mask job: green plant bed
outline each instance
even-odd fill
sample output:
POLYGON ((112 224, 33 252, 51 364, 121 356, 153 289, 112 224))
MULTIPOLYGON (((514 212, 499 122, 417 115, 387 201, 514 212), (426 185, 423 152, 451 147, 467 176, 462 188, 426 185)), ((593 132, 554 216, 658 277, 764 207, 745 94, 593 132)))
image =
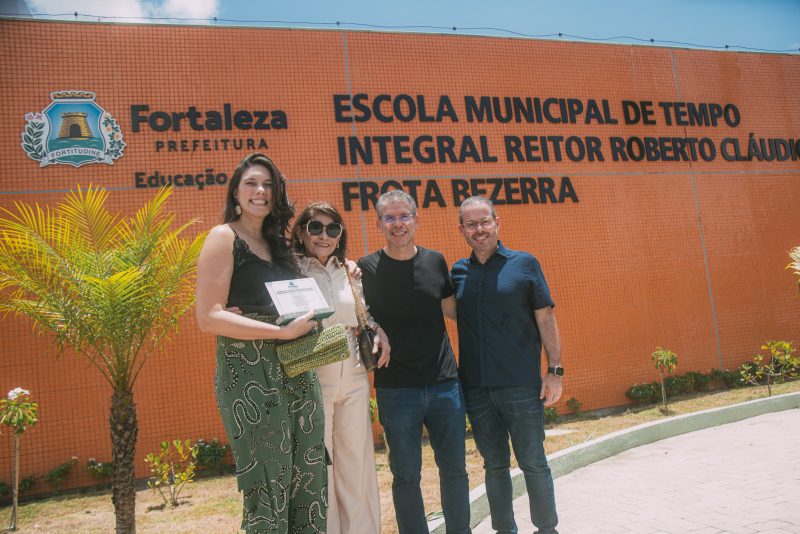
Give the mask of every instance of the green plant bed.
POLYGON ((198 449, 197 456, 197 464, 198 474, 201 473, 206 476, 211 476, 230 472, 236 467, 231 463, 232 459, 226 461, 230 447, 226 444, 220 442, 217 438, 207 441, 201 438, 196 443, 198 449))
POLYGON ((639 404, 646 404, 658 402, 660 398, 660 385, 656 382, 651 383, 643 383, 635 384, 624 394, 630 399, 639 404))

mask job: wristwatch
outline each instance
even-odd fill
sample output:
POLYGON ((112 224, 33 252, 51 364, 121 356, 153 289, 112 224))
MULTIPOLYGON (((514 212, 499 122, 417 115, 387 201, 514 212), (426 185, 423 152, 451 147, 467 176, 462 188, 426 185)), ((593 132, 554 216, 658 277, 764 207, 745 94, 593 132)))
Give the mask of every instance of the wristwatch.
POLYGON ((563 377, 564 375, 564 368, 560 365, 555 365, 557 366, 548 367, 547 370, 548 374, 552 374, 559 377, 563 377))

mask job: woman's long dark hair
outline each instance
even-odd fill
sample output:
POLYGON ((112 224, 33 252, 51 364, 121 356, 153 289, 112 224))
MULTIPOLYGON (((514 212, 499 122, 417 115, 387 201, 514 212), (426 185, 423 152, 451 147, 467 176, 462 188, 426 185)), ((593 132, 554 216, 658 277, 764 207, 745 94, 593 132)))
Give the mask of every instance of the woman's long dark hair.
POLYGON ((254 153, 245 157, 236 168, 230 180, 226 196, 223 218, 225 223, 236 221, 241 217, 234 211, 238 203, 234 194, 238 188, 244 171, 255 165, 261 165, 267 168, 272 177, 272 190, 271 211, 264 220, 261 229, 262 235, 268 245, 273 262, 280 268, 289 272, 299 274, 299 269, 296 259, 291 251, 290 244, 286 236, 289 222, 294 217, 294 208, 287 195, 286 188, 286 179, 271 159, 262 153, 254 153))
POLYGON ((347 231, 342 216, 332 204, 322 201, 316 201, 309 204, 298 217, 293 226, 291 233, 291 242, 293 250, 297 253, 306 254, 302 238, 305 231, 305 226, 316 214, 324 214, 332 218, 334 222, 338 223, 342 225, 342 232, 338 246, 332 254, 335 257, 343 264, 347 253, 347 231))

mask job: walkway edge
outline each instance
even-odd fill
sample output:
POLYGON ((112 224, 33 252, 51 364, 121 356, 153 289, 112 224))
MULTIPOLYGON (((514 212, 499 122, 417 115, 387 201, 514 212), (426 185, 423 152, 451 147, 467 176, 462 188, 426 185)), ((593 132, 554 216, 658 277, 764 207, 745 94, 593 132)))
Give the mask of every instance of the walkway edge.
MULTIPOLYGON (((583 467, 633 448, 671 437, 703 429, 726 424, 761 415, 791 409, 800 408, 800 392, 795 392, 677 416, 661 421, 655 421, 624 429, 560 451, 548 456, 548 460, 554 479, 565 475, 583 467)), ((490 515, 484 485, 480 485, 470 492, 471 510, 471 526, 476 526, 490 515)), ((511 471, 513 490, 513 498, 526 494, 524 477, 518 468, 511 471)), ((444 521, 440 516, 428 523, 430 532, 434 534, 445 534, 444 521)))

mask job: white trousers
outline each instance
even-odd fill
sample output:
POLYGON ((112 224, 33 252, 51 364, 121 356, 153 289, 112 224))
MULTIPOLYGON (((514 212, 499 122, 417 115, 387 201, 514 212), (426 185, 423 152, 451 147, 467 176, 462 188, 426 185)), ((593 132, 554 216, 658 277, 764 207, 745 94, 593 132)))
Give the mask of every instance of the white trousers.
POLYGON ((351 334, 351 356, 346 360, 318 368, 317 372, 324 402, 325 428, 325 443, 333 463, 328 469, 328 499, 327 534, 378 534, 380 530, 380 506, 375 464, 374 448, 369 410, 370 387, 367 373, 356 356, 353 336, 351 334))

